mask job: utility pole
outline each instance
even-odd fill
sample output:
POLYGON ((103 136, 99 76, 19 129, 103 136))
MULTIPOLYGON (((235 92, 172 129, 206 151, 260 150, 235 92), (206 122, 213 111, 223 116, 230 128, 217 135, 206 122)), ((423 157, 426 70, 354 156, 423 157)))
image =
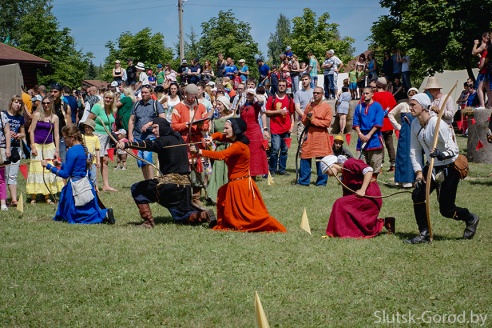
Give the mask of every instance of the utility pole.
POLYGON ((183 13, 183 0, 179 0, 178 1, 178 5, 179 25, 179 43, 180 55, 179 53, 180 59, 180 64, 184 57, 184 46, 183 27, 182 17, 183 13))

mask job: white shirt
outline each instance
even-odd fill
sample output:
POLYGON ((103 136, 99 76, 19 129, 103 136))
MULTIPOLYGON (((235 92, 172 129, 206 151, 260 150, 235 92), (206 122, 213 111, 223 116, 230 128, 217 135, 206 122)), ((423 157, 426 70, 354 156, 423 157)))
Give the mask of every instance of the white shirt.
MULTIPOLYGON (((438 117, 434 114, 423 128, 418 119, 413 120, 411 126, 411 133, 410 154, 413 170, 416 172, 421 171, 424 166, 421 154, 424 150, 427 161, 430 161, 430 156, 429 154, 432 149, 434 137, 434 132, 438 117)), ((443 152, 448 152, 454 155, 452 157, 441 161, 435 158, 435 166, 443 166, 453 163, 457 158, 459 154, 459 149, 453 138, 453 133, 448 125, 441 121, 439 128, 439 136, 436 148, 443 152)))

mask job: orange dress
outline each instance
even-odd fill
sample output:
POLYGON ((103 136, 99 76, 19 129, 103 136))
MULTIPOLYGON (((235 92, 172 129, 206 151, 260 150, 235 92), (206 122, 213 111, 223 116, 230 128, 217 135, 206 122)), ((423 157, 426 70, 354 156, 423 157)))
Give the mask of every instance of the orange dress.
MULTIPOLYGON (((287 232, 286 228, 279 222, 269 214, 256 183, 252 179, 249 172, 250 154, 249 147, 243 143, 238 141, 233 143, 226 149, 218 152, 205 150, 202 150, 202 155, 215 160, 224 160, 228 168, 228 176, 229 182, 221 187, 218 191, 217 200, 217 225, 212 229, 219 230, 236 230, 246 232, 259 232, 263 231, 276 232, 287 232)), ((231 142, 223 133, 214 133, 211 138, 223 142, 231 142)))

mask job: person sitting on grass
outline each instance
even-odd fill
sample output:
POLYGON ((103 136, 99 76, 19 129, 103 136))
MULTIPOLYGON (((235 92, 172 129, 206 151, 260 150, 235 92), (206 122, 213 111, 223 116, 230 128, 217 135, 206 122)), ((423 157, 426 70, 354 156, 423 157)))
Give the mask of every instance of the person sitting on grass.
POLYGON ((341 174, 343 183, 352 190, 348 190, 344 185, 343 196, 334 202, 326 230, 326 234, 331 237, 354 238, 370 238, 378 235, 381 231, 385 220, 378 218, 382 203, 382 198, 371 198, 365 196, 382 196, 377 181, 373 177, 373 168, 361 161, 353 158, 348 159, 344 156, 338 156, 330 155, 325 157, 321 161, 321 166, 323 173, 333 176, 341 174))
MULTIPOLYGON (((93 162, 84 143, 84 140, 78 127, 74 125, 67 125, 61 131, 68 149, 65 162, 60 169, 49 164, 47 160, 41 160, 41 165, 57 176, 59 176, 65 179, 70 179, 62 189, 57 210, 53 220, 67 222, 71 224, 93 224, 102 223, 115 224, 113 210, 100 207, 94 187, 87 178, 88 169, 93 162)), ((55 166, 60 162, 54 161, 55 166)))
POLYGON ((248 145, 250 140, 243 134, 246 130, 246 122, 240 118, 229 118, 224 125, 224 133, 217 132, 212 135, 211 138, 207 138, 207 142, 214 140, 231 143, 229 147, 220 151, 212 151, 201 149, 197 149, 193 144, 190 148, 190 152, 216 160, 225 161, 228 168, 228 176, 229 182, 219 188, 217 196, 217 225, 212 229, 217 230, 236 230, 244 232, 259 232, 263 231, 272 232, 287 232, 286 228, 279 222, 269 214, 258 188, 250 174, 250 151, 248 145))

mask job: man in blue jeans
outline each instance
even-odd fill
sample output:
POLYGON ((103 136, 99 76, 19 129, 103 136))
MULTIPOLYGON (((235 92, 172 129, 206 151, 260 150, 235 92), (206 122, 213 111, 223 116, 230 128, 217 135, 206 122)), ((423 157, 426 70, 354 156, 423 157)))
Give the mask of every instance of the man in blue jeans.
POLYGON ((290 145, 290 134, 293 128, 294 116, 294 104, 293 99, 286 94, 287 86, 287 81, 282 79, 278 84, 278 91, 276 95, 272 95, 267 99, 265 116, 270 117, 271 146, 270 152, 269 169, 271 175, 279 174, 280 175, 289 175, 286 170, 286 166, 288 154, 288 149, 290 145))
MULTIPOLYGON (((143 85, 141 89, 142 100, 138 101, 132 110, 128 125, 128 138, 130 142, 135 142, 148 140, 151 141, 155 139, 155 136, 152 131, 153 118, 160 117, 165 118, 165 112, 161 104, 151 98, 151 87, 148 85, 143 85)), ((137 163, 141 169, 145 180, 148 180, 154 178, 154 172, 152 166, 142 161, 138 160, 137 163)), ((153 163, 152 156, 152 151, 140 150, 138 155, 151 163, 153 163)))

